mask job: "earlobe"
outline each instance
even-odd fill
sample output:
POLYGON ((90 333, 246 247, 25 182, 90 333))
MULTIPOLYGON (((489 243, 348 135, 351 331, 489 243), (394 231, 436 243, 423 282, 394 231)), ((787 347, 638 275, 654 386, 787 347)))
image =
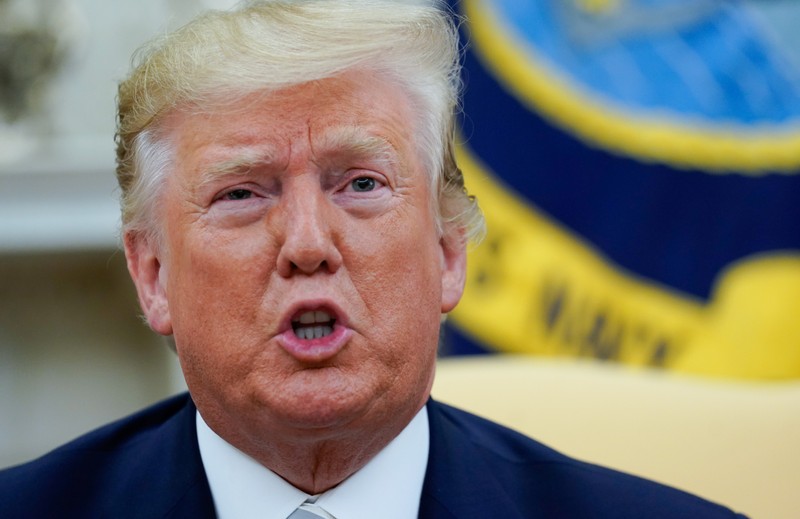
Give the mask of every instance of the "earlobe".
POLYGON ((446 235, 441 238, 440 243, 442 251, 442 313, 447 313, 453 310, 460 300, 464 290, 466 275, 466 245, 460 235, 446 235))
POLYGON ((126 232, 124 238, 124 245, 126 258, 129 271, 137 290, 139 302, 143 312, 151 328, 158 333, 164 335, 172 335, 172 327, 166 291, 166 277, 159 256, 158 252, 151 239, 141 233, 133 232, 126 232))

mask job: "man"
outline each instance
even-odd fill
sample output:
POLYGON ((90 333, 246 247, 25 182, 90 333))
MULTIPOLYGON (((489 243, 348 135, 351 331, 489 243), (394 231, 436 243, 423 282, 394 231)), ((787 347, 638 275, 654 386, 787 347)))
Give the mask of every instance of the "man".
POLYGON ((453 112, 458 90, 457 37, 446 13, 397 1, 255 3, 231 13, 211 13, 151 46, 120 89, 117 144, 125 252, 145 317, 155 332, 172 336, 190 392, 73 442, 36 461, 0 474, 0 517, 299 517, 308 510, 322 517, 734 517, 733 512, 674 490, 566 458, 510 431, 429 400, 441 317, 454 308, 463 292, 466 242, 480 231, 482 221, 474 200, 467 195, 452 155, 453 112))

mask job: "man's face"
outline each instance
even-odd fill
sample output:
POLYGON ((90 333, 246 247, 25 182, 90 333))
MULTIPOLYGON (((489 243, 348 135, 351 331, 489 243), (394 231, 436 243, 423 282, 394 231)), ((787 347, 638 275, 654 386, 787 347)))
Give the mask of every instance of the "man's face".
POLYGON ((431 387, 441 313, 453 309, 462 294, 464 274, 464 248, 437 237, 428 179, 415 145, 415 123, 407 97, 398 87, 371 74, 351 72, 340 77, 238 100, 231 108, 208 115, 186 109, 167 117, 166 126, 177 155, 158 204, 163 210, 163 250, 157 250, 140 237, 128 236, 126 246, 130 267, 150 324, 161 334, 173 333, 186 382, 205 420, 223 437, 245 448, 266 434, 331 435, 381 424, 403 426, 424 403, 431 387))

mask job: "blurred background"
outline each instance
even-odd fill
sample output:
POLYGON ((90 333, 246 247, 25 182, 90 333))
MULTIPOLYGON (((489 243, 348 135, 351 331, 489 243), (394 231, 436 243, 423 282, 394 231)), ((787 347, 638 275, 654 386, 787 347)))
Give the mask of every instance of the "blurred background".
POLYGON ((131 55, 143 42, 188 20, 193 15, 206 8, 226 8, 235 2, 224 0, 145 0, 134 2, 109 2, 98 0, 0 0, 0 467, 29 459, 95 426, 124 415, 185 387, 175 358, 162 339, 151 332, 141 321, 136 298, 119 246, 117 190, 114 175, 114 127, 116 84, 129 70, 131 55))
POLYGON ((454 313, 446 347, 451 353, 510 352, 552 357, 592 358, 707 377, 759 380, 793 379, 800 375, 800 255, 800 175, 800 47, 793 27, 800 15, 799 2, 716 0, 463 0, 457 5, 470 19, 463 32, 470 45, 465 56, 465 89, 460 163, 488 218, 487 240, 470 255, 467 294, 454 313))
MULTIPOLYGON (((490 225, 485 243, 471 251, 468 292, 443 334, 442 355, 517 353, 541 357, 586 358, 714 378, 772 381, 800 378, 800 203, 800 3, 793 0, 533 0, 528 2, 465 0, 452 6, 470 19, 462 28, 467 50, 460 158, 470 189, 478 195, 490 225)), ((128 70, 131 54, 144 41, 183 22, 202 9, 229 7, 226 0, 140 0, 136 3, 93 0, 0 0, 0 467, 29 459, 95 426, 184 389, 174 354, 142 322, 119 245, 113 139, 115 86, 128 70)))

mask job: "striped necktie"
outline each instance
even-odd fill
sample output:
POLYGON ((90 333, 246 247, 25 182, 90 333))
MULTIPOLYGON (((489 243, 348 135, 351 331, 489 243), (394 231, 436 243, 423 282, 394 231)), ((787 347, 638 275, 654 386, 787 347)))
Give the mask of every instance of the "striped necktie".
POLYGON ((320 507, 312 503, 304 502, 286 519, 335 519, 332 515, 320 507))

